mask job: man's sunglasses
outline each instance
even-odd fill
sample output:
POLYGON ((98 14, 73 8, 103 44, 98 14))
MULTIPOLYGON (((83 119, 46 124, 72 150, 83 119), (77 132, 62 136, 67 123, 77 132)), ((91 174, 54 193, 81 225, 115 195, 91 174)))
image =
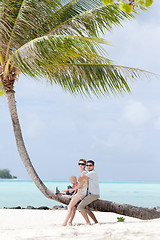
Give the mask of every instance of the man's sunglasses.
POLYGON ((86 166, 85 165, 87 164, 83 163, 78 163, 78 165, 86 166))
POLYGON ((88 167, 94 166, 92 165, 85 165, 88 167))

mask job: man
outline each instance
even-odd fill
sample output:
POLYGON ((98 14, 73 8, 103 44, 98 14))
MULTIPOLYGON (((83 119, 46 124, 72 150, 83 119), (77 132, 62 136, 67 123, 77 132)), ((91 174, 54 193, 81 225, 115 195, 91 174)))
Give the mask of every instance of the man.
POLYGON ((81 177, 78 178, 79 183, 80 182, 84 180, 84 179, 88 179, 88 187, 87 196, 84 198, 82 200, 79 204, 77 208, 77 210, 79 210, 84 218, 86 220, 87 224, 91 225, 90 221, 87 215, 87 213, 92 218, 95 223, 99 223, 98 222, 93 212, 90 211, 84 208, 92 202, 98 199, 100 194, 99 187, 98 176, 95 170, 94 169, 94 161, 92 160, 88 160, 86 165, 87 167, 88 172, 85 176, 81 177))

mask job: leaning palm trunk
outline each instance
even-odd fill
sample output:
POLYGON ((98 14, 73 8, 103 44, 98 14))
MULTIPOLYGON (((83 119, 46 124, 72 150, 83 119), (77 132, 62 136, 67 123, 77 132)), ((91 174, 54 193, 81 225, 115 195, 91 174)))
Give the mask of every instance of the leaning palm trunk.
POLYGON ((10 92, 6 93, 9 109, 11 115, 12 123, 13 125, 16 142, 19 154, 28 173, 31 178, 35 184, 43 194, 47 197, 47 189, 46 187, 41 180, 35 170, 30 160, 29 156, 25 147, 24 141, 23 139, 21 130, 18 117, 16 105, 15 100, 15 95, 14 91, 12 92, 10 92))
MULTIPOLYGON (((59 194, 57 196, 54 192, 47 188, 39 177, 34 168, 31 162, 24 143, 18 117, 15 98, 15 93, 14 91, 10 91, 6 93, 9 109, 11 116, 17 146, 19 154, 21 158, 30 177, 37 187, 47 198, 55 200, 68 205, 70 200, 66 197, 59 194)), ((149 219, 160 218, 160 213, 155 210, 151 210, 146 208, 136 207, 131 205, 123 204, 118 204, 113 202, 101 200, 96 200, 96 201, 91 204, 90 204, 88 208, 92 210, 106 212, 112 212, 124 215, 141 219, 145 220, 149 219)))
MULTIPOLYGON (((26 149, 24 142, 20 125, 18 116, 15 98, 15 93, 11 86, 8 89, 4 84, 4 87, 6 94, 9 110, 11 116, 13 128, 17 146, 18 151, 21 159, 30 177, 39 190, 44 194, 47 198, 59 201, 65 204, 69 204, 68 200, 64 197, 59 196, 55 195, 55 193, 47 188, 42 181, 35 170, 32 164, 26 149)), ((6 82, 3 78, 3 83, 6 82)), ((14 84, 14 79, 13 82, 14 84)))

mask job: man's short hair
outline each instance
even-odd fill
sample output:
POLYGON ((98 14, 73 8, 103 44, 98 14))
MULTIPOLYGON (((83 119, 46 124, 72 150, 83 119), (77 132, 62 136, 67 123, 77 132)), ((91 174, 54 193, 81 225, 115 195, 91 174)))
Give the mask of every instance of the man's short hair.
POLYGON ((88 160, 87 163, 92 163, 93 167, 94 165, 94 161, 92 160, 88 160))

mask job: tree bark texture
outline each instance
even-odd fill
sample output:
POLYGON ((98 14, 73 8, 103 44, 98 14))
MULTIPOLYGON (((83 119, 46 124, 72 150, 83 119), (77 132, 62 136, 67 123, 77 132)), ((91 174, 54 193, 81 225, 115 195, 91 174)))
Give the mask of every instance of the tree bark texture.
MULTIPOLYGON (((31 162, 24 143, 20 126, 17 111, 15 97, 15 93, 12 89, 12 91, 7 91, 6 94, 10 113, 12 121, 17 146, 19 154, 21 158, 30 177, 37 187, 47 198, 52 199, 67 205, 69 204, 70 200, 69 198, 65 196, 60 194, 56 195, 55 194, 52 190, 48 189, 41 180, 35 170, 31 162)), ((118 204, 113 202, 101 200, 97 200, 88 206, 88 208, 95 211, 110 212, 118 213, 119 214, 137 218, 145 220, 149 219, 160 218, 160 213, 155 210, 151 210, 146 208, 136 207, 131 205, 123 204, 118 204)))

